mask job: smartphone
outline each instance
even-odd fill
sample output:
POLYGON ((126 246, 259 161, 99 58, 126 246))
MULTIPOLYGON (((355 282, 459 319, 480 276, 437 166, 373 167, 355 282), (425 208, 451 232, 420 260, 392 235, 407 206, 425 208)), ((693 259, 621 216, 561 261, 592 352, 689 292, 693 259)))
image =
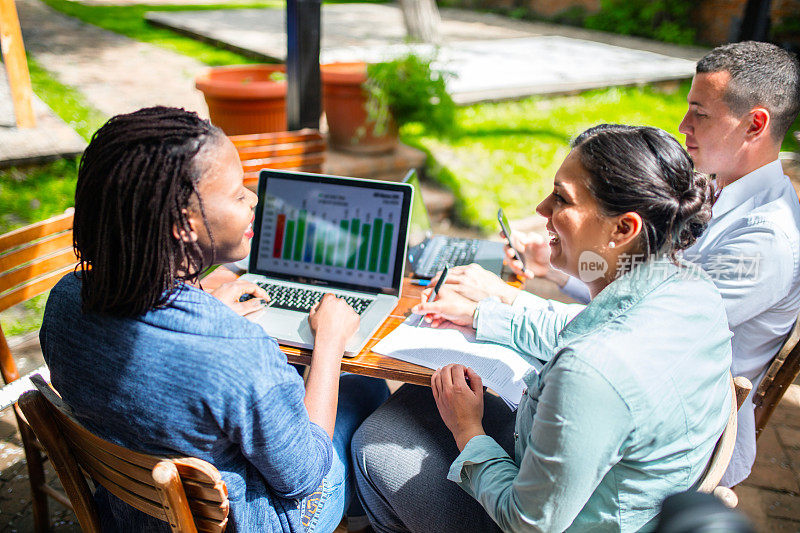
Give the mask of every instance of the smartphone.
POLYGON ((527 269, 523 254, 516 249, 511 242, 510 237, 511 234, 509 221, 504 213, 502 207, 498 209, 497 217, 503 234, 509 246, 513 250, 515 255, 515 259, 519 260, 522 264, 523 270, 527 269))

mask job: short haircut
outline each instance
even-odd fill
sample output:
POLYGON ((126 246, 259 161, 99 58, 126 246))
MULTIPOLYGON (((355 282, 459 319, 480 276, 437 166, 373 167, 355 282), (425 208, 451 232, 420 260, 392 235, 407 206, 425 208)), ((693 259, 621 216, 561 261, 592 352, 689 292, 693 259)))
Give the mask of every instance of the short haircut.
POLYGON ((795 55, 773 44, 753 41, 747 41, 720 46, 712 50, 697 63, 696 70, 698 74, 705 73, 728 72, 731 76, 723 97, 725 102, 734 114, 743 115, 756 106, 762 106, 769 111, 772 123, 770 133, 777 142, 781 142, 800 111, 800 66, 795 55))

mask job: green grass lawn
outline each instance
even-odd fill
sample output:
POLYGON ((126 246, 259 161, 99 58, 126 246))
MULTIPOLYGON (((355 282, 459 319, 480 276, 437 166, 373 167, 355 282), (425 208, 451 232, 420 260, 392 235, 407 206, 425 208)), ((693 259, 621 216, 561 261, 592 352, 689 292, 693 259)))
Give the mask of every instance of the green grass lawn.
MULTIPOLYGON (((535 97, 516 102, 478 104, 459 109, 453 133, 443 136, 432 136, 414 124, 406 126, 401 133, 404 141, 428 153, 429 172, 433 178, 453 191, 457 199, 458 215, 462 222, 488 232, 496 232, 495 214, 498 206, 503 207, 511 219, 533 215, 536 206, 551 190, 553 176, 568 152, 570 140, 588 127, 601 123, 619 123, 656 126, 667 131, 683 142, 684 136, 678 133, 678 126, 686 110, 686 97, 690 84, 687 80, 671 91, 648 87, 611 88, 591 91, 572 96, 535 97)), ((783 150, 800 151, 791 133, 784 143, 783 150)), ((793 131, 800 129, 800 119, 794 123, 793 131)))

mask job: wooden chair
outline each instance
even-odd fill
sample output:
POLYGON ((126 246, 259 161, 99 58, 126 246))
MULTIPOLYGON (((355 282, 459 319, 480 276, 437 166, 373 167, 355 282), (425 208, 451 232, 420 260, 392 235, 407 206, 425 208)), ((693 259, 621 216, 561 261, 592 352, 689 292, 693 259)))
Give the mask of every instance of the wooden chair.
POLYGON ((259 171, 264 168, 294 170, 320 173, 325 159, 326 141, 319 131, 315 129, 304 129, 295 131, 229 136, 237 150, 243 165, 245 185, 253 189, 257 186, 259 171))
MULTIPOLYGON (((0 312, 49 290, 66 273, 74 269, 77 261, 73 249, 72 225, 73 221, 72 209, 67 213, 0 235, 0 312)), ((46 458, 42 454, 35 437, 15 405, 15 410, 25 454, 31 487, 31 495, 33 507, 34 527, 37 532, 49 530, 48 495, 70 508, 69 500, 60 492, 46 484, 43 467, 46 458)), ((0 373, 5 384, 20 381, 20 374, 4 334, 0 327, 0 373)))
POLYGON ((800 373, 800 322, 799 317, 779 351, 773 360, 760 384, 753 396, 756 436, 758 438, 766 425, 773 412, 788 388, 794 381, 800 373))
POLYGON ((229 504, 226 486, 216 468, 206 461, 189 457, 166 458, 136 452, 103 440, 87 430, 70 415, 68 408, 52 388, 39 375, 32 378, 37 390, 26 391, 19 400, 19 405, 25 417, 47 452, 72 504, 83 532, 100 533, 100 525, 96 507, 85 476, 89 476, 121 500, 144 513, 169 523, 172 531, 190 533, 201 532, 222 533, 227 525, 229 504))
POLYGON ((729 418, 725 428, 717 443, 705 472, 701 478, 698 488, 698 492, 712 493, 719 498, 729 507, 734 508, 738 503, 738 498, 732 490, 718 485, 728 467, 733 451, 736 439, 738 411, 752 389, 752 385, 748 379, 743 377, 731 378, 732 397, 729 418))

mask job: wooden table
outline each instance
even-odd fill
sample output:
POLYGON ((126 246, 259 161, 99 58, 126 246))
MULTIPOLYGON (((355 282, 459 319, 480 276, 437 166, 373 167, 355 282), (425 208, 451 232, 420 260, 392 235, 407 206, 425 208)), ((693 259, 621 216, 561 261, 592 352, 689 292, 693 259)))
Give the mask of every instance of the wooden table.
MULTIPOLYGON (((433 370, 376 353, 371 350, 375 344, 402 323, 409 314, 411 307, 420 301, 420 297, 423 287, 411 283, 411 278, 403 278, 402 297, 397 307, 373 335, 359 354, 354 357, 344 357, 342 363, 342 371, 408 383, 430 386, 430 380, 433 370)), ((221 266, 202 280, 203 289, 212 290, 224 283, 238 278, 238 274, 223 266, 221 266)), ((281 349, 286 355, 290 363, 309 365, 311 360, 311 350, 281 345, 281 349)))

